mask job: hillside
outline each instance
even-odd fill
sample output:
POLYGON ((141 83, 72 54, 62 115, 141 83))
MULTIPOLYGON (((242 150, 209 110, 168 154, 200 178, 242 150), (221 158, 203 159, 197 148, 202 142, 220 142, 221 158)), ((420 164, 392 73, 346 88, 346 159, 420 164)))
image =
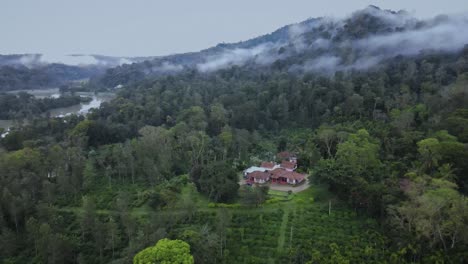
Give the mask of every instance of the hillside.
POLYGON ((97 55, 77 55, 61 56, 57 57, 40 54, 16 54, 12 55, 0 55, 0 92, 3 91, 50 88, 65 85, 72 81, 85 80, 98 75, 104 74, 106 69, 118 66, 125 63, 140 62, 151 58, 149 57, 136 57, 132 58, 116 57, 97 55))
POLYGON ((140 259, 158 260, 185 257, 188 263, 462 263, 468 262, 468 61, 466 19, 446 15, 420 22, 404 11, 394 12, 370 6, 344 19, 319 18, 284 27, 270 34, 243 42, 219 45, 199 52, 162 57, 109 69, 90 81, 95 89, 123 84, 114 99, 89 112, 88 116, 32 117, 24 123, 17 122, 0 141, 0 263, 138 263, 140 259), (281 175, 300 175, 299 183, 272 179, 277 169, 281 175), (247 175, 247 169, 260 173, 247 175))
POLYGON ((120 84, 128 84, 150 76, 157 76, 194 70, 198 72, 207 73, 236 66, 248 67, 256 71, 299 73, 314 72, 328 75, 338 71, 367 71, 387 63, 387 61, 400 56, 410 57, 434 54, 455 54, 461 51, 468 41, 466 29, 468 24, 467 18, 460 16, 439 16, 432 19, 420 20, 403 11, 396 12, 387 10, 382 10, 374 6, 369 7, 355 12, 345 19, 322 18, 310 19, 299 23, 286 26, 266 35, 238 43, 222 44, 199 52, 171 55, 129 65, 124 65, 107 70, 106 74, 94 78, 94 84, 112 88, 120 84))

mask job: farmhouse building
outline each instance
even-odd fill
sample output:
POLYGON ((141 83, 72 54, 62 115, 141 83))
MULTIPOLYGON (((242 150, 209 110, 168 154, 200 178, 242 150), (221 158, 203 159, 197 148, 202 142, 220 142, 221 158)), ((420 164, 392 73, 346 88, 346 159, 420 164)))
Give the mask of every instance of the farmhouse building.
POLYGON ((244 171, 244 177, 248 183, 257 183, 261 184, 269 182, 277 184, 289 184, 294 185, 302 183, 305 179, 305 174, 294 172, 297 168, 297 159, 295 155, 289 152, 281 152, 277 154, 277 158, 281 161, 280 165, 274 162, 262 162, 259 167, 253 166, 249 168, 244 171))
POLYGON ((271 177, 272 183, 283 184, 291 184, 293 185, 301 183, 305 179, 305 175, 292 171, 284 170, 286 169, 276 169, 275 170, 271 172, 271 177))
POLYGON ((268 172, 255 171, 255 172, 249 174, 248 177, 249 177, 248 179, 250 182, 262 184, 267 182, 270 180, 271 174, 268 172))

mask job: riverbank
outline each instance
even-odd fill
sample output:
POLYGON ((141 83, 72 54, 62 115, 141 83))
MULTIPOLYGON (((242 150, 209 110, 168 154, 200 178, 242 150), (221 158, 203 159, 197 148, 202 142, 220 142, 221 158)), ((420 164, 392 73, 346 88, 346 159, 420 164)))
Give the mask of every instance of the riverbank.
MULTIPOLYGON (((103 92, 104 93, 81 92, 75 93, 66 93, 65 97, 74 96, 83 98, 83 100, 73 100, 77 103, 61 107, 54 107, 40 112, 36 111, 32 114, 39 114, 43 116, 61 117, 73 114, 82 115, 86 115, 92 108, 99 108, 102 103, 107 102, 115 98, 115 93, 103 92)), ((49 88, 51 89, 35 90, 21 90, 8 92, 9 96, 27 93, 34 97, 34 99, 47 100, 47 98, 54 99, 58 99, 64 97, 60 92, 58 88, 49 88)), ((5 119, 0 120, 0 127, 5 131, 14 126, 15 120, 13 119, 3 118, 5 119)), ((18 105, 14 103, 16 107, 18 105)), ((22 120, 24 117, 20 117, 22 120)))

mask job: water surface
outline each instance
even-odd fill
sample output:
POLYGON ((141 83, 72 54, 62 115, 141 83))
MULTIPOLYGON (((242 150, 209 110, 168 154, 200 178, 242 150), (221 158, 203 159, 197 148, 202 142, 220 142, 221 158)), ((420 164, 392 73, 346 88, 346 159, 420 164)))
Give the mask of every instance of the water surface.
MULTIPOLYGON (((49 111, 50 115, 53 117, 60 117, 72 114, 84 115, 88 113, 92 108, 99 108, 103 102, 107 102, 111 100, 115 97, 115 93, 102 93, 82 92, 78 92, 74 94, 84 97, 90 97, 93 99, 89 102, 83 103, 67 107, 53 109, 49 111)), ((49 97, 50 98, 56 98, 60 97, 60 92, 58 88, 48 88, 50 89, 36 90, 20 90, 9 92, 12 93, 17 94, 20 92, 27 92, 35 97, 40 99, 49 97)))
MULTIPOLYGON (((89 97, 93 99, 89 102, 81 103, 76 105, 65 107, 52 109, 48 111, 52 117, 61 117, 73 114, 82 115, 86 115, 91 109, 95 108, 99 108, 103 102, 107 102, 111 100, 115 97, 115 93, 102 93, 82 92, 78 92, 74 94, 84 97, 89 97)), ((50 98, 57 98, 61 96, 60 92, 58 88, 49 88, 51 89, 35 90, 22 90, 12 91, 9 93, 17 94, 20 92, 26 92, 33 95, 35 97, 40 99, 49 97, 50 98)), ((5 132, 1 136, 3 137, 7 134, 10 127, 14 126, 14 120, 0 120, 0 128, 3 128, 5 132)))

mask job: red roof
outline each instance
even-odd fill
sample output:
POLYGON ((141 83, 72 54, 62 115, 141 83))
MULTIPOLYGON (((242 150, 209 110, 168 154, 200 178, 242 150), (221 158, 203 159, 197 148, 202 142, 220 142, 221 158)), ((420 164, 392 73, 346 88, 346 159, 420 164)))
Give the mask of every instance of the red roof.
POLYGON ((262 162, 261 165, 261 167, 266 168, 268 168, 273 169, 275 165, 275 163, 271 162, 262 162))
POLYGON ((290 172, 280 168, 278 168, 272 171, 271 172, 271 177, 277 179, 275 178, 283 177, 287 178, 286 174, 290 173, 290 172))
POLYGON ((270 176, 270 174, 266 172, 256 171, 248 174, 249 177, 253 177, 257 179, 263 179, 265 180, 269 178, 270 176))
POLYGON ((286 169, 293 170, 296 168, 296 164, 292 162, 286 161, 282 161, 281 166, 281 167, 286 169))
POLYGON ((291 180, 295 180, 299 182, 303 181, 305 178, 305 174, 289 171, 279 168, 272 171, 271 172, 271 178, 272 178, 276 179, 281 177, 286 178, 291 180))
POLYGON ((299 182, 303 181, 305 178, 305 174, 303 174, 295 172, 291 172, 290 177, 290 179, 294 179, 299 182))

